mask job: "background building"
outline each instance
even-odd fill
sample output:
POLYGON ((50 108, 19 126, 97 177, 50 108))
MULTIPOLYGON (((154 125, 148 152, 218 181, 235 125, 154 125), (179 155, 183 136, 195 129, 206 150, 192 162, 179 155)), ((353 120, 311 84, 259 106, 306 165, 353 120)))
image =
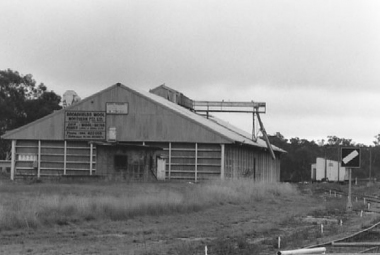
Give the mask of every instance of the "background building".
POLYGON ((252 136, 212 116, 205 117, 194 112, 190 104, 191 100, 180 93, 163 86, 152 90, 152 93, 141 92, 118 83, 85 99, 20 128, 7 132, 2 138, 12 140, 11 180, 19 176, 67 176, 100 175, 109 178, 116 178, 146 180, 157 179, 176 179, 197 180, 207 178, 233 178, 244 177, 262 181, 280 181, 280 156, 284 151, 272 145, 276 159, 272 158, 264 141, 260 139, 252 139, 252 136), (152 94, 158 91, 160 95, 152 94), (179 102, 185 102, 182 106, 179 102), (169 91, 164 93, 163 89, 169 91))
POLYGON ((322 180, 338 182, 347 181, 348 181, 349 176, 348 169, 345 168, 340 166, 340 162, 331 160, 327 160, 323 158, 316 158, 316 163, 311 165, 311 180, 314 181, 324 181, 322 180))

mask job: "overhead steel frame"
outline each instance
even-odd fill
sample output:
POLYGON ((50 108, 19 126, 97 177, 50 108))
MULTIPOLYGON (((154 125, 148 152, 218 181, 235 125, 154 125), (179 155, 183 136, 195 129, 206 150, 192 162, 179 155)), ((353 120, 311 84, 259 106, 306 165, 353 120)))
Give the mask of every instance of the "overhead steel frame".
POLYGON ((255 101, 247 102, 242 102, 220 101, 193 101, 193 108, 195 112, 202 113, 206 113, 206 117, 209 118, 209 112, 240 113, 252 113, 253 118, 252 135, 252 140, 255 141, 257 140, 256 131, 256 123, 255 118, 256 116, 259 123, 260 129, 264 137, 267 147, 270 152, 273 159, 276 159, 275 155, 271 146, 264 126, 260 117, 260 113, 266 113, 266 102, 253 102, 255 101))

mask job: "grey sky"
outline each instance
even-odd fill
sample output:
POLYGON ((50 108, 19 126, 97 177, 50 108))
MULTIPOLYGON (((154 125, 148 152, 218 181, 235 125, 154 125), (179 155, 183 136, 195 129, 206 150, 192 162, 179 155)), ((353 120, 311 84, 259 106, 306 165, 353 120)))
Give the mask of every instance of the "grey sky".
MULTIPOLYGON (((331 135, 352 139, 356 142, 370 144, 380 132, 380 1, 321 0, 203 1, 141 1, 95 1, 91 0, 53 1, 46 0, 42 1, 2 0, 0 4, 0 69, 10 68, 24 74, 31 73, 38 82, 42 82, 61 96, 67 89, 73 89, 83 98, 117 82, 148 90, 163 83, 180 91, 192 98, 200 100, 263 101, 267 103, 267 113, 263 118, 268 134, 280 132, 287 138, 296 137, 319 140, 331 135)), ((225 116, 229 122, 251 132, 251 115, 225 116)))

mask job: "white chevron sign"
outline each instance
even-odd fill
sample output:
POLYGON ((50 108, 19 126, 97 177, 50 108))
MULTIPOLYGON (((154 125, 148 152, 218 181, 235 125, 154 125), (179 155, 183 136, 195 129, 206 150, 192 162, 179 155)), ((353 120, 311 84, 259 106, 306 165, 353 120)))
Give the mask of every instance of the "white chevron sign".
POLYGON ((342 161, 341 165, 343 166, 341 167, 358 168, 360 167, 360 148, 353 148, 348 147, 346 148, 342 148, 341 153, 342 161))
POLYGON ((348 155, 344 158, 343 157, 343 162, 346 164, 360 154, 357 152, 359 151, 355 150, 353 151, 348 155))

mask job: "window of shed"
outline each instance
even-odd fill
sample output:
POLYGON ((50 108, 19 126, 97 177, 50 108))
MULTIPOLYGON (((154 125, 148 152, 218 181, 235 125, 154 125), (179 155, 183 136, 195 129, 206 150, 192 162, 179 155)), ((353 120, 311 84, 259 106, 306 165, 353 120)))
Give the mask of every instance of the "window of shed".
POLYGON ((128 165, 128 157, 124 155, 115 155, 114 159, 115 167, 118 170, 126 170, 128 165))

